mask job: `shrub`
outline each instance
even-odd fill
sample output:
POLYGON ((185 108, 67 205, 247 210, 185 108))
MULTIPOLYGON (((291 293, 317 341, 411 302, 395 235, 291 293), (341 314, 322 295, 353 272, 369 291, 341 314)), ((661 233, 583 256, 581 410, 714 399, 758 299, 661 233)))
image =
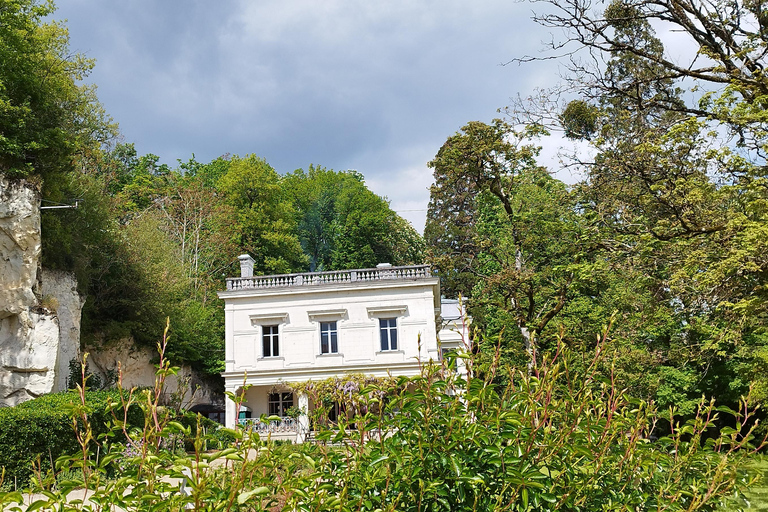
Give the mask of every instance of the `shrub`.
POLYGON ((236 438, 232 431, 221 427, 207 433, 207 435, 205 448, 210 449, 223 449, 231 446, 236 442, 236 438))
POLYGON ((738 413, 702 400, 694 418, 681 422, 672 411, 661 413, 651 404, 633 399, 595 371, 603 356, 600 347, 587 371, 577 371, 576 357, 563 345, 556 356, 529 374, 527 368, 494 368, 483 378, 462 379, 444 367, 426 366, 418 378, 401 378, 393 389, 371 384, 354 395, 353 417, 341 416, 335 429, 317 433, 317 438, 330 444, 313 463, 313 471, 300 473, 288 484, 293 496, 288 504, 298 510, 498 511, 717 510, 724 500, 749 484, 749 472, 742 467, 756 447, 749 427, 754 417, 746 407, 738 413), (725 416, 733 416, 741 431, 724 428, 718 435, 714 425, 725 416), (654 440, 658 425, 663 424, 670 435, 654 440), (496 384, 499 371, 506 374, 505 387, 496 384))
MULTIPOLYGON (((201 415, 202 414, 187 411, 180 415, 176 420, 185 428, 189 435, 185 435, 184 444, 185 451, 195 451, 194 442, 196 438, 206 436, 210 442, 211 448, 220 448, 224 446, 220 443, 226 438, 220 434, 215 436, 214 434, 221 429, 221 425, 215 421, 201 415)), ((226 445, 230 444, 234 439, 233 437, 226 445)))
MULTIPOLYGON (((680 423, 672 411, 661 414, 651 404, 631 399, 595 369, 605 362, 600 342, 593 361, 585 365, 562 344, 556 355, 529 372, 491 364, 487 375, 465 379, 454 373, 450 359, 445 365, 424 364, 420 376, 368 382, 362 386, 344 385, 345 411, 334 425, 318 425, 317 444, 279 444, 238 428, 215 431, 232 437, 235 445, 210 454, 202 450, 211 437, 198 428, 193 443, 195 454, 177 454, 163 448, 164 440, 178 436, 192 437, 192 424, 185 426, 159 406, 164 378, 177 371, 164 360, 162 347, 156 387, 130 398, 144 410, 144 428, 130 433, 132 450, 102 437, 105 455, 98 459, 93 443, 81 442, 81 453, 56 460, 57 476, 33 481, 33 492, 43 493, 30 510, 67 510, 70 491, 86 487, 94 491, 88 500, 101 506, 126 510, 307 511, 580 511, 712 511, 750 484, 747 462, 761 443, 752 444, 753 416, 746 404, 738 413, 703 400, 694 418, 680 423), (738 428, 713 428, 724 416, 731 416, 738 428), (118 479, 108 477, 117 460, 122 469, 118 479), (658 424, 671 434, 654 440, 658 424), (188 492, 182 492, 178 483, 183 476, 188 492)), ((6 510, 22 500, 21 494, 0 491, 0 507, 6 510)), ((75 422, 80 441, 88 439, 88 424, 75 422)), ((228 394, 237 402, 243 398, 228 394)))
MULTIPOLYGON (((73 426, 72 407, 80 403, 80 396, 77 392, 70 391, 45 395, 23 403, 17 406, 0 409, 0 467, 5 469, 5 482, 25 488, 33 471, 33 464, 43 471, 50 469, 53 463, 60 455, 71 453, 78 450, 79 446, 73 426)), ((89 411, 89 422, 96 437, 111 431, 113 417, 109 409, 110 404, 119 400, 119 393, 115 390, 109 391, 86 391, 86 405, 89 411)), ((144 425, 141 410, 135 407, 130 410, 129 421, 134 426, 144 425)))
POLYGON ((192 436, 197 436, 198 428, 213 431, 219 428, 221 425, 215 421, 203 416, 198 413, 190 412, 187 411, 183 413, 179 419, 179 422, 184 426, 189 428, 192 436))

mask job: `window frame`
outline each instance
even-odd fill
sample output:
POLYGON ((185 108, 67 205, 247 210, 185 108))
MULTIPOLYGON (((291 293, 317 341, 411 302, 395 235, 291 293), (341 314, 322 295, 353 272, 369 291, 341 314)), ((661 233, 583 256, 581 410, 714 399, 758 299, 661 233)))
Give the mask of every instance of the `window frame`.
POLYGON ((320 355, 339 354, 338 345, 338 321, 335 320, 319 321, 320 333, 320 355), (328 350, 324 351, 325 346, 328 350))
POLYGON ((281 418, 288 418, 287 411, 294 406, 295 394, 291 391, 281 391, 268 392, 268 410, 270 416, 275 415, 281 418), (273 411, 273 407, 276 403, 276 411, 273 411), (290 395, 290 399, 285 398, 286 395, 290 395), (277 396, 277 400, 273 400, 273 396, 277 396))
POLYGON ((273 358, 280 357, 280 324, 276 324, 272 325, 261 325, 262 343, 262 358, 273 358), (270 349, 268 355, 266 349, 268 348, 270 349), (270 332, 267 332, 268 328, 270 332))
POLYGON ((251 343, 259 347, 253 351, 259 355, 255 357, 257 360, 266 359, 282 359, 282 349, 280 346, 281 339, 283 335, 283 326, 289 322, 289 316, 287 312, 271 312, 269 313, 249 314, 250 325, 257 330, 254 334, 251 343), (277 338, 277 355, 274 354, 273 346, 270 347, 270 355, 266 355, 264 350, 265 332, 266 327, 277 327, 277 332, 269 335, 277 338))
POLYGON ((398 341, 398 326, 397 317, 379 317, 379 330, 380 352, 393 352, 399 350, 398 341), (385 339, 386 341, 386 349, 385 346, 385 339))

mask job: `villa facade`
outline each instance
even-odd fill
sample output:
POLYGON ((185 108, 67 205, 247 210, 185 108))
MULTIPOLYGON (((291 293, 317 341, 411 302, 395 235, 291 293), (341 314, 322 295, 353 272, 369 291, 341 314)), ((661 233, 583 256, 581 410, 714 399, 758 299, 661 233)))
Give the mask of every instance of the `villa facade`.
MULTIPOLYGON (((307 412, 312 406, 305 395, 293 393, 286 384, 316 380, 353 373, 379 377, 418 375, 420 361, 439 360, 444 351, 460 348, 468 337, 461 307, 458 301, 441 301, 438 280, 427 265, 396 267, 386 264, 370 269, 263 276, 252 276, 253 262, 249 255, 240 256, 241 277, 227 279, 227 290, 218 294, 225 301, 226 367, 223 374, 226 390, 238 394, 247 385, 244 402, 236 419, 236 403, 226 399, 226 425, 232 428, 238 419, 242 422, 258 418, 263 415, 286 417, 293 406, 307 412)), ((307 432, 309 425, 304 414, 298 421, 297 430, 307 432)))

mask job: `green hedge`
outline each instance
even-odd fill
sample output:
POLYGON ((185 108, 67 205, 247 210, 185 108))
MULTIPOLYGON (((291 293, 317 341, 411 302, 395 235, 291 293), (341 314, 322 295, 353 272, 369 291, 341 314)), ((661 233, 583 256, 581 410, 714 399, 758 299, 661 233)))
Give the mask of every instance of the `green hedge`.
MULTIPOLYGON (((4 486, 26 486, 32 471, 32 462, 40 459, 44 471, 50 469, 52 461, 63 454, 76 453, 79 449, 74 430, 69 406, 80 403, 80 396, 73 391, 45 395, 23 403, 15 407, 0 408, 0 467, 5 469, 4 486)), ((118 390, 107 391, 90 391, 86 393, 86 405, 90 408, 89 417, 95 439, 109 431, 113 422, 113 416, 107 409, 110 402, 119 400, 118 390)), ((143 423, 143 412, 135 406, 130 409, 129 424, 141 427, 143 423)))

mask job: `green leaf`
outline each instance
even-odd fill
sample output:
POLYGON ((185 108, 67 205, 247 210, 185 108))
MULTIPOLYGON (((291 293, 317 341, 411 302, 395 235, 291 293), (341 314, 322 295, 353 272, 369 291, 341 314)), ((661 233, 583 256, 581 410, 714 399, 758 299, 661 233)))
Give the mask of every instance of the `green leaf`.
POLYGON ((44 500, 40 499, 42 500, 37 500, 31 503, 26 509, 29 512, 33 512, 49 504, 51 502, 48 500, 44 500))
POLYGON ((255 496, 260 496, 265 495, 269 493, 269 488, 262 486, 263 487, 258 487, 252 490, 244 492, 239 494, 237 499, 238 503, 242 505, 252 497, 255 496))

